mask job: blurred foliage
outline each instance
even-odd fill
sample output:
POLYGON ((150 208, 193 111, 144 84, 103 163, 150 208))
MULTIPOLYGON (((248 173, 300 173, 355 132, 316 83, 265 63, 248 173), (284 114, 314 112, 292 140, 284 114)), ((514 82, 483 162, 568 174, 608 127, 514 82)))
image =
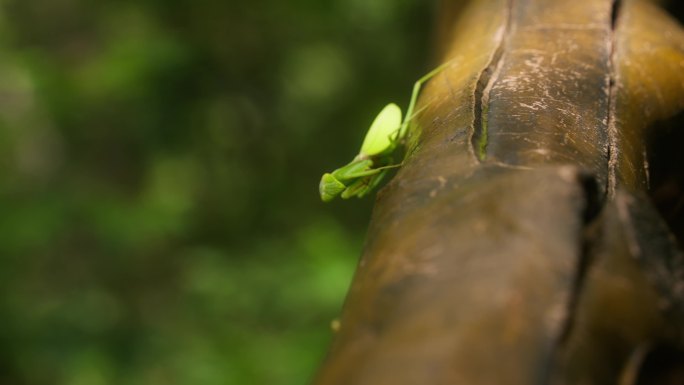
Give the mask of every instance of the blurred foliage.
POLYGON ((360 251, 372 199, 322 205, 316 193, 320 174, 351 160, 373 115, 389 100, 405 104, 413 81, 426 69, 432 4, 415 0, 174 1, 2 0, 0 18, 0 383, 11 384, 306 384, 325 353, 331 336, 328 325, 338 312, 360 251))

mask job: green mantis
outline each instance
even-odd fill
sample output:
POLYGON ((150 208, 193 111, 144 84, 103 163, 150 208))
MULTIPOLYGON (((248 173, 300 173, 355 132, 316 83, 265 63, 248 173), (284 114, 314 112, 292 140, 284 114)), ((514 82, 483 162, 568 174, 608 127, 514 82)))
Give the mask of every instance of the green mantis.
POLYGON ((446 67, 451 62, 446 62, 425 75, 415 82, 407 111, 402 122, 401 110, 394 102, 385 106, 376 117, 369 129, 362 144, 359 154, 348 164, 322 176, 319 186, 319 191, 322 201, 327 202, 332 200, 339 195, 344 199, 355 196, 360 198, 368 194, 377 186, 388 171, 393 168, 400 167, 402 163, 394 164, 393 155, 400 146, 404 146, 409 124, 414 114, 415 105, 422 85, 446 67))

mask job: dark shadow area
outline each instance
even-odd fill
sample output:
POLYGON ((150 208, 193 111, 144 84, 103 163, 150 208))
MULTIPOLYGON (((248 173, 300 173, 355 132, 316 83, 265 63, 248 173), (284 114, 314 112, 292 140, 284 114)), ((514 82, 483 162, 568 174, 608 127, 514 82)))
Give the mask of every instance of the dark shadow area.
POLYGON ((680 23, 684 23, 684 3, 679 0, 670 0, 664 2, 663 7, 675 17, 680 23))
POLYGON ((679 385, 684 384, 684 352, 669 346, 655 346, 645 353, 645 355, 635 364, 639 366, 634 369, 636 375, 633 382, 628 380, 627 383, 635 385, 679 385))
POLYGON ((650 174, 650 188, 649 193, 655 205, 676 237, 680 246, 684 244, 684 150, 682 146, 684 142, 684 113, 680 113, 669 120, 663 121, 648 129, 651 133, 648 146, 648 158, 650 174))

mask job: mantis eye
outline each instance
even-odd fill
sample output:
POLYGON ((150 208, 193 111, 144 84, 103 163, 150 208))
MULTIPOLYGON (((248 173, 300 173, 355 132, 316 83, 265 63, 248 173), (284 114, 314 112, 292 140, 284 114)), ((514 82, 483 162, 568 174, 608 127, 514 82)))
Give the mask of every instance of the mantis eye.
POLYGON ((330 173, 325 173, 322 177, 319 186, 319 190, 320 196, 322 201, 327 202, 333 199, 346 189, 346 186, 342 183, 330 173))

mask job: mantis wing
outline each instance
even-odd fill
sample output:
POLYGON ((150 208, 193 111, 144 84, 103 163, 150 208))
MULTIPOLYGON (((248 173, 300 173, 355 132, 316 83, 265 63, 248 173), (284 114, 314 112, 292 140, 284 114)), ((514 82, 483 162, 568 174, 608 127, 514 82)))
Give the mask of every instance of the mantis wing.
POLYGON ((393 146, 393 141, 397 139, 392 137, 399 129, 401 125, 401 110, 395 103, 390 103, 382 109, 373 122, 365 137, 360 151, 360 155, 370 156, 379 154, 384 152, 393 146))

